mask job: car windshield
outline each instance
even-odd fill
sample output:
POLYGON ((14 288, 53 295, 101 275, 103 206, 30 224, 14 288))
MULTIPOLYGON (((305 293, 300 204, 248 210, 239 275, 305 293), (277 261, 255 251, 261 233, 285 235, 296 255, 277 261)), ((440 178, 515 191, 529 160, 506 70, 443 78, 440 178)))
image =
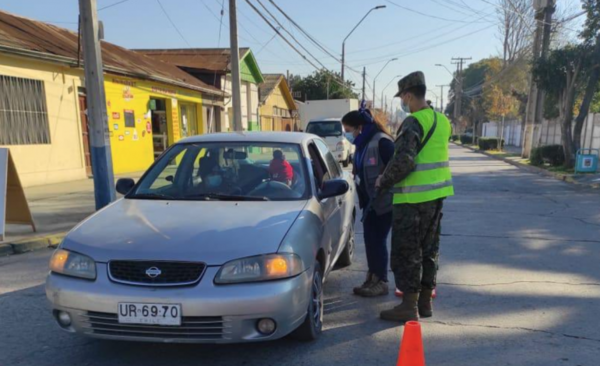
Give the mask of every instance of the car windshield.
POLYGON ((306 170, 299 145, 271 143, 195 143, 175 145, 163 155, 141 180, 133 191, 126 197, 133 199, 204 200, 266 201, 273 200, 297 200, 306 199, 308 194, 306 170))
POLYGON ((338 121, 322 121, 318 122, 310 122, 307 127, 307 133, 314 134, 321 137, 338 137, 342 135, 342 124, 338 121))

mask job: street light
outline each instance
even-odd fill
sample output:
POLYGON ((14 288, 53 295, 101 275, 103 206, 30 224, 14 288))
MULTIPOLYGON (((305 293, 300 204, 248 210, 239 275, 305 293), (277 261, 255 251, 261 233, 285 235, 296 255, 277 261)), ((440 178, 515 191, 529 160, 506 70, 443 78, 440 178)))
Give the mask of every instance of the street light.
POLYGON ((454 75, 445 65, 441 64, 435 64, 435 66, 439 67, 443 67, 453 78, 454 80, 454 75))
MULTIPOLYGON (((399 59, 397 58, 393 58, 387 61, 387 62, 375 77, 373 81, 373 99, 372 108, 375 109, 375 97, 376 93, 375 92, 376 84, 376 80, 381 73, 382 73, 389 63, 390 63, 399 59)), ((383 104, 383 99, 382 102, 383 104)))
POLYGON ((402 77, 402 75, 400 74, 395 76, 386 84, 386 86, 382 89, 381 96, 381 100, 383 100, 383 98, 384 92, 391 83, 398 78, 402 77))
POLYGON ((386 5, 379 5, 369 10, 366 14, 351 31, 345 38, 343 41, 342 46, 342 64, 341 75, 342 81, 344 81, 345 69, 345 42, 356 29, 373 10, 377 10, 381 9, 386 8, 386 5))

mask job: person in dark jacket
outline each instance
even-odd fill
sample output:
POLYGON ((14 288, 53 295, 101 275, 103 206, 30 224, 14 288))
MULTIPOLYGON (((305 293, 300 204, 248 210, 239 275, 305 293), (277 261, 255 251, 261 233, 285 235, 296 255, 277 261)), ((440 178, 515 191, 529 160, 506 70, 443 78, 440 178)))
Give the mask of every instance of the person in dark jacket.
POLYGON ((392 158, 394 153, 394 142, 384 124, 373 117, 370 111, 362 107, 361 109, 347 113, 342 119, 345 131, 353 134, 356 147, 354 156, 353 169, 359 200, 360 207, 363 211, 364 238, 368 265, 368 273, 365 281, 361 286, 357 286, 353 290, 356 295, 367 297, 383 296, 388 294, 388 259, 387 238, 391 229, 392 219, 392 199, 391 194, 378 195, 375 186, 376 179, 384 171, 387 164, 392 158))

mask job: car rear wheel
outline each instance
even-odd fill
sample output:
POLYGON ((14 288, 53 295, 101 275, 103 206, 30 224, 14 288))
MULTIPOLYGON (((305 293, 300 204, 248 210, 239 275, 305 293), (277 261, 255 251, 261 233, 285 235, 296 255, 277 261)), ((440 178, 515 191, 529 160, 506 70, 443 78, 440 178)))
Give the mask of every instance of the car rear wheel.
POLYGON ((302 341, 313 341, 317 339, 322 332, 323 318, 323 276, 321 266, 319 262, 315 262, 313 278, 311 289, 311 297, 306 317, 303 323, 291 335, 296 339, 302 341))
POLYGON ((343 167, 345 168, 349 166, 350 162, 350 154, 348 154, 346 160, 342 162, 343 167))
POLYGON ((352 264, 354 255, 355 245, 354 221, 354 219, 350 226, 349 231, 349 236, 346 243, 345 247, 338 260, 335 267, 338 269, 348 267, 352 264))

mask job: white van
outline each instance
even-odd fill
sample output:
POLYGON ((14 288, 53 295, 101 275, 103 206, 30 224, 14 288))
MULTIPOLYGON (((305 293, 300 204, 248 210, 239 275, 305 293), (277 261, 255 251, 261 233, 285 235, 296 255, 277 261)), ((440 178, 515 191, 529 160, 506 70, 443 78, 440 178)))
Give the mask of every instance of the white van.
POLYGON ((343 129, 341 119, 337 118, 324 118, 309 121, 306 130, 307 133, 315 134, 325 140, 331 152, 344 167, 348 167, 352 159, 354 149, 354 145, 347 139, 343 129))

